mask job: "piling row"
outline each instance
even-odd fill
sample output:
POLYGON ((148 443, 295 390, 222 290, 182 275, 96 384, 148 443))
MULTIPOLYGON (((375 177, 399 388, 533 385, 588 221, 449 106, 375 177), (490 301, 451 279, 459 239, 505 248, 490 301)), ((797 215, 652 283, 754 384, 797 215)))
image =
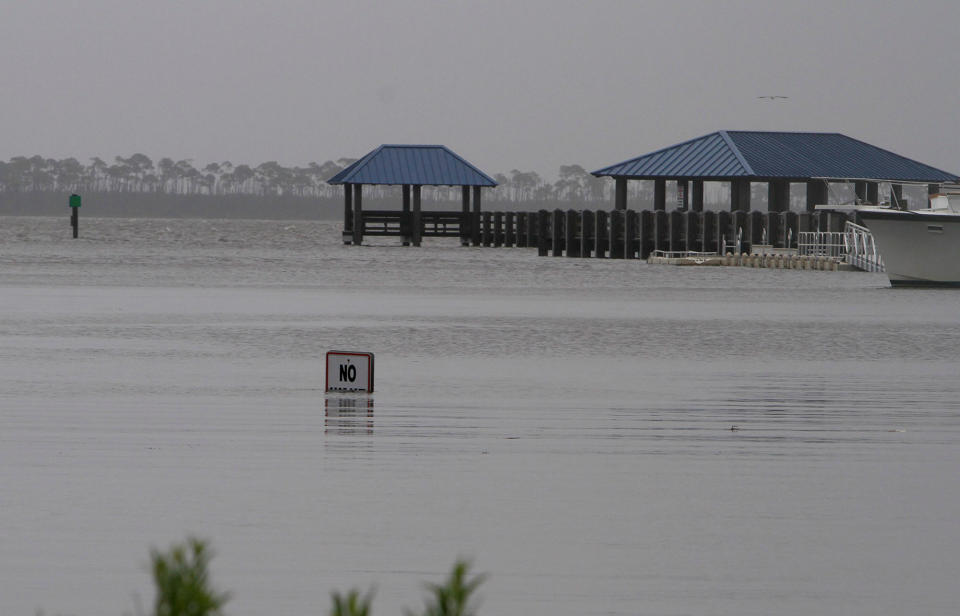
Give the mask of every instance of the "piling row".
POLYGON ((514 213, 482 212, 479 222, 482 230, 480 246, 537 247, 540 256, 594 257, 599 258, 647 259, 655 252, 750 253, 752 247, 761 245, 773 248, 796 248, 799 231, 842 228, 843 216, 830 212, 704 212, 615 210, 611 211, 571 210, 558 210, 514 213))
POLYGON ((799 232, 820 230, 840 231, 846 218, 841 214, 825 211, 810 212, 712 211, 617 210, 607 211, 577 210, 543 210, 531 212, 468 211, 445 211, 401 212, 357 209, 352 228, 344 231, 344 243, 360 244, 364 236, 401 236, 405 244, 419 245, 422 237, 459 237, 463 245, 498 247, 536 247, 541 256, 561 256, 587 258, 646 259, 655 252, 735 254, 756 252, 753 247, 796 248, 799 232))

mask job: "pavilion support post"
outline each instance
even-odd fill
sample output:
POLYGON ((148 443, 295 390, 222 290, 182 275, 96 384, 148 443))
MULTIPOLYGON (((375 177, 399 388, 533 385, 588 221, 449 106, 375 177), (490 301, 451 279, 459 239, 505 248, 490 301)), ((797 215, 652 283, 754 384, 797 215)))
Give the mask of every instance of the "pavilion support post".
POLYGON ((462 210, 460 228, 460 241, 462 246, 467 246, 470 244, 471 230, 470 202, 470 186, 462 186, 462 210))
POLYGON ((406 184, 402 186, 402 213, 400 226, 403 246, 409 246, 411 241, 412 229, 411 204, 411 196, 410 185, 406 184))
POLYGON ((344 211, 343 236, 344 243, 348 244, 352 243, 353 237, 353 224, 352 185, 348 183, 344 185, 344 211))
POLYGON ((855 191, 856 203, 862 204, 867 202, 867 182, 863 181, 855 181, 855 191))
POLYGON ((877 182, 867 182, 866 191, 867 196, 865 201, 870 204, 879 204, 879 186, 877 182))
POLYGON ((665 211, 666 207, 666 185, 664 179, 654 179, 654 211, 665 211))
POLYGON ((730 211, 750 211, 751 206, 750 201, 750 194, 751 188, 749 180, 741 179, 736 179, 731 181, 730 185, 731 195, 731 204, 730 211))
POLYGON ((616 178, 615 183, 615 210, 627 210, 627 178, 616 178))
POLYGON ((782 180, 768 182, 768 212, 784 212, 789 210, 789 198, 790 186, 789 182, 782 180))
POLYGON ((825 180, 808 180, 806 194, 806 211, 811 212, 815 211, 815 206, 826 203, 828 199, 828 186, 825 180))
POLYGON ((471 224, 471 242, 473 246, 479 246, 481 242, 481 230, 480 226, 481 218, 481 186, 473 186, 473 201, 472 199, 473 214, 471 224))
POLYGON ((364 225, 362 209, 362 184, 353 184, 353 202, 354 214, 353 237, 353 244, 358 246, 362 244, 364 225))
POLYGON ((413 246, 418 247, 421 245, 422 234, 421 205, 421 185, 414 185, 413 188, 412 236, 412 240, 413 246))
POLYGON ((677 181, 677 210, 686 211, 689 209, 689 196, 688 192, 689 184, 688 180, 682 179, 677 181))
POLYGON ((696 212, 703 212, 704 180, 693 180, 692 184, 691 205, 691 209, 696 212))
POLYGON ((903 198, 902 188, 903 189, 902 184, 891 184, 891 193, 890 200, 892 205, 899 209, 907 209, 907 205, 903 198))

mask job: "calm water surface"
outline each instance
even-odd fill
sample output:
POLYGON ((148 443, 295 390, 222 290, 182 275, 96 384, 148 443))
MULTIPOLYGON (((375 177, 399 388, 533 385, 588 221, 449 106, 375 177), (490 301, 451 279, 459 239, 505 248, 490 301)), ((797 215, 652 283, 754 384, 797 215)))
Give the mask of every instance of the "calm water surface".
POLYGON ((65 218, 0 218, 0 613, 98 615, 149 612, 148 552, 193 533, 213 540, 215 583, 233 591, 232 616, 326 613, 329 591, 376 585, 375 614, 393 614, 421 605, 423 581, 438 581, 460 555, 491 576, 482 589, 481 614, 569 615, 708 614, 955 614, 960 603, 960 292, 945 290, 892 290, 883 275, 718 268, 674 268, 631 261, 543 258, 526 249, 466 249, 442 241, 407 250, 395 245, 344 247, 334 223, 86 219, 75 241, 65 218), (378 389, 372 397, 323 394, 323 354, 332 348, 374 351, 378 389))

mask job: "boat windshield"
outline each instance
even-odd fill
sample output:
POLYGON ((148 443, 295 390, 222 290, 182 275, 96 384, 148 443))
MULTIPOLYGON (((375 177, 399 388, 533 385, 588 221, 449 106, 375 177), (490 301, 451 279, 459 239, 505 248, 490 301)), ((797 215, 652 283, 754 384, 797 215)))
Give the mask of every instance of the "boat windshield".
POLYGON ((955 194, 949 193, 943 193, 930 195, 929 201, 931 210, 960 213, 960 193, 955 194))

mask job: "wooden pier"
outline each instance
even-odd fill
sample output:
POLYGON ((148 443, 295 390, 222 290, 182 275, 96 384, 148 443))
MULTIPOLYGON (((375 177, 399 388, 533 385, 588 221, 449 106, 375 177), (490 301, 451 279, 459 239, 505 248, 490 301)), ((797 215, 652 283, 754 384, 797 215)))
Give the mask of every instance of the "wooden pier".
POLYGON ((647 259, 654 251, 726 254, 750 253, 753 245, 762 245, 780 249, 796 248, 800 231, 840 231, 847 217, 836 212, 684 211, 642 210, 542 210, 530 212, 472 211, 393 211, 356 209, 345 222, 343 236, 346 244, 360 244, 365 236, 399 236, 405 244, 419 245, 423 237, 458 237, 463 246, 510 247, 537 248, 539 255, 588 258, 647 259))

